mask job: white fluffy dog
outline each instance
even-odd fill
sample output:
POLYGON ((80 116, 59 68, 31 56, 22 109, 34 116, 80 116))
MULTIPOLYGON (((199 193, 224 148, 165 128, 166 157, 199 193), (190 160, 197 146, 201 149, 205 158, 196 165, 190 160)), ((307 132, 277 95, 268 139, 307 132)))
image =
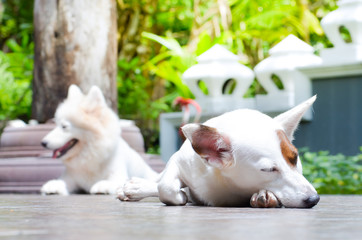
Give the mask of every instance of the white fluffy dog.
POLYGON ((74 192, 83 191, 93 194, 115 194, 117 188, 123 185, 128 178, 133 177, 138 177, 153 180, 158 176, 144 161, 137 152, 130 147, 120 136, 120 125, 118 117, 107 105, 100 89, 94 85, 85 96, 77 86, 70 85, 67 98, 57 109, 55 115, 56 128, 42 139, 42 145, 47 148, 53 150, 53 158, 60 158, 65 166, 65 171, 61 178, 57 180, 51 180, 42 186, 41 191, 44 194, 54 194, 67 195, 74 192))

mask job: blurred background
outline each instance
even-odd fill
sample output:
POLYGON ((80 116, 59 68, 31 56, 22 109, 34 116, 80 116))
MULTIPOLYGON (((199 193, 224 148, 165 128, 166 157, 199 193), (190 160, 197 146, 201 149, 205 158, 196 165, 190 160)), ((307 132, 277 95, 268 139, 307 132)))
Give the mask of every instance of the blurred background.
MULTIPOLYGON (((135 120, 141 129, 145 139, 146 147, 151 151, 157 151, 158 135, 158 118, 160 113, 173 111, 172 102, 177 96, 192 97, 192 94, 181 79, 182 73, 196 62, 196 57, 218 42, 240 57, 242 63, 252 68, 267 56, 270 48, 290 34, 294 34, 318 50, 330 45, 321 28, 319 20, 336 7, 336 0, 309 1, 305 0, 278 1, 246 0, 239 1, 215 0, 209 1, 149 0, 145 1, 117 0, 118 26, 118 70, 117 78, 118 100, 118 110, 120 117, 135 120)), ((19 118, 28 121, 31 116, 31 103, 34 56, 33 17, 34 1, 4 0, 0 2, 0 85, 0 120, 19 118)), ((256 79, 246 97, 264 92, 256 79)))
MULTIPOLYGON (((159 154, 159 114, 181 110, 172 104, 176 97, 193 98, 192 94, 181 78, 184 71, 196 63, 196 58, 215 44, 221 44, 239 57, 241 63, 253 69, 257 64, 268 56, 268 52, 271 48, 289 35, 293 34, 313 47, 317 56, 321 49, 332 46, 320 26, 320 20, 338 7, 335 0, 286 0, 276 1, 254 0, 115 0, 114 9, 117 13, 117 110, 121 118, 134 120, 144 136, 146 152, 159 154)), ((1 0, 0 8, 0 128, 4 128, 9 119, 21 119, 27 122, 32 118, 32 91, 34 63, 34 25, 33 20, 34 0, 1 0)), ((362 193, 361 182, 361 153, 355 156, 331 155, 327 152, 313 153, 301 148, 301 155, 305 164, 305 173, 321 193, 362 193)), ((249 98, 266 92, 256 79, 243 97, 249 98)), ((349 37, 346 31, 345 36, 347 42, 349 37)))

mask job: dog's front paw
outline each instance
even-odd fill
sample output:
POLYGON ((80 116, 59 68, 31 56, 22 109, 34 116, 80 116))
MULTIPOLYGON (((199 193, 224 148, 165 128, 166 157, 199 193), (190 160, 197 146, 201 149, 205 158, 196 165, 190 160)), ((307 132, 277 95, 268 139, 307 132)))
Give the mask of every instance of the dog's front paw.
POLYGON ((116 191, 119 186, 114 182, 107 180, 101 180, 93 185, 90 190, 90 194, 112 194, 110 195, 116 194, 116 191))
POLYGON ((44 195, 65 195, 63 196, 69 195, 69 193, 67 189, 66 184, 64 181, 59 179, 60 180, 51 180, 44 184, 41 189, 41 193, 44 195))
POLYGON ((253 194, 253 195, 250 201, 250 205, 255 208, 277 208, 281 207, 281 204, 277 198, 272 192, 265 190, 261 190, 257 193, 253 194))
POLYGON ((138 201, 144 199, 142 198, 151 197, 156 197, 158 196, 157 183, 149 180, 134 177, 125 183, 124 186, 117 189, 117 198, 121 200, 122 201, 138 201))
POLYGON ((124 186, 117 189, 117 198, 122 201, 138 201, 142 199, 143 198, 137 197, 137 196, 140 191, 141 187, 139 182, 135 179, 131 179, 124 184, 124 186))

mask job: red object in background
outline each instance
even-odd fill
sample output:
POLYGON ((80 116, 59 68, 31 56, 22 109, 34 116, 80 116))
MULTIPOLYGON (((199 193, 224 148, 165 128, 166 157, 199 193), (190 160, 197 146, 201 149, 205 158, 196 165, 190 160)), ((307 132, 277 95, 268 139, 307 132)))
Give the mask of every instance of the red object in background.
POLYGON ((183 111, 182 123, 179 129, 179 134, 183 141, 185 141, 186 138, 181 130, 181 127, 190 122, 190 110, 189 106, 191 105, 195 107, 196 111, 196 114, 194 120, 195 123, 199 122, 201 117, 202 110, 200 106, 195 100, 189 98, 185 98, 178 96, 174 101, 173 105, 180 105, 183 111))

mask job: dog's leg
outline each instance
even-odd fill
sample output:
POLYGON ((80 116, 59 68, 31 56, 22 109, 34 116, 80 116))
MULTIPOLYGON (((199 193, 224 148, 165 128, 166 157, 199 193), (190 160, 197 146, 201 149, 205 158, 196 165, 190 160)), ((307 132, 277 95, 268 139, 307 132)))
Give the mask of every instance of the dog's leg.
POLYGON ((179 177, 179 170, 177 164, 171 159, 164 172, 158 184, 158 188, 159 196, 160 201, 166 204, 167 205, 185 205, 188 201, 187 195, 186 194, 182 188, 185 187, 183 183, 179 177))
POLYGON ((42 195, 61 195, 66 196, 73 192, 77 191, 77 187, 75 183, 72 179, 67 173, 68 172, 64 172, 63 176, 59 179, 57 179, 51 180, 45 183, 40 190, 42 195))
POLYGON ((135 177, 125 183, 123 187, 120 187, 117 191, 117 198, 123 201, 138 201, 144 198, 149 197, 157 197, 159 196, 157 186, 157 182, 141 178, 137 178, 135 177))
POLYGON ((57 179, 55 180, 51 180, 45 183, 42 187, 40 191, 41 191, 42 195, 61 195, 65 196, 69 195, 69 192, 66 185, 65 181, 61 179, 57 179))
POLYGON ((250 201, 250 205, 255 208, 277 208, 281 207, 281 204, 274 194, 272 192, 265 190, 261 190, 257 193, 253 194, 253 195, 250 201))
POLYGON ((110 195, 116 194, 117 190, 120 186, 120 184, 114 181, 106 180, 102 180, 97 182, 91 187, 90 192, 90 194, 112 194, 110 195))

